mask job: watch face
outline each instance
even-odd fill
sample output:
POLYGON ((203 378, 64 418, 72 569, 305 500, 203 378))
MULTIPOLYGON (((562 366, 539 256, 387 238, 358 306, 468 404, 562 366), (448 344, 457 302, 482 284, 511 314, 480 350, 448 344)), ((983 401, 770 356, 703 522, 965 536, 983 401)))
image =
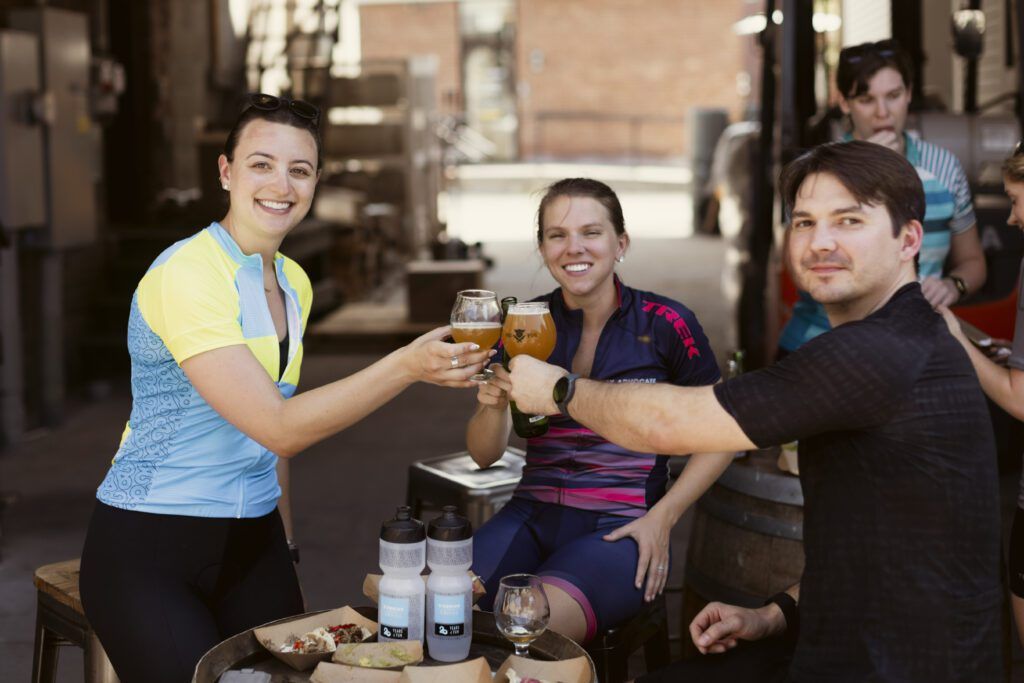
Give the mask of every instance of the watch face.
POLYGON ((564 376, 559 378, 554 386, 553 393, 553 397, 556 403, 559 403, 564 400, 568 389, 568 376, 564 376))

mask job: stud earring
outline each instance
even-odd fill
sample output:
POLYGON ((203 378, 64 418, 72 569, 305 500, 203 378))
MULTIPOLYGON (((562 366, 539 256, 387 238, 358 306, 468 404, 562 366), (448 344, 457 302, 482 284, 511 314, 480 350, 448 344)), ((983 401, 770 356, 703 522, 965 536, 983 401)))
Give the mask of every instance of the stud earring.
POLYGON ((229 183, 225 181, 222 181, 222 189, 226 191, 229 190, 229 183))
POLYGON ((616 262, 621 263, 625 262, 624 261, 624 257, 625 256, 621 255, 616 258, 616 262))

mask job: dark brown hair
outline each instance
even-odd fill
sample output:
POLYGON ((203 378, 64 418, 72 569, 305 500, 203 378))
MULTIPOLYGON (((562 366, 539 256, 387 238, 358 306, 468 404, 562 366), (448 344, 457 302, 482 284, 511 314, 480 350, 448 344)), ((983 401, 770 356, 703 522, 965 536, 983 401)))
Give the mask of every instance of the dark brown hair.
POLYGON ((622 209, 616 193, 605 183, 590 178, 567 178, 558 181, 546 188, 545 193, 540 202, 537 213, 537 237, 538 243, 543 243, 543 216, 548 205, 555 199, 562 196, 571 197, 588 197, 596 200, 606 209, 616 234, 620 236, 626 233, 622 209))
POLYGON ((307 131, 312 136, 315 143, 317 155, 316 170, 321 169, 323 160, 322 143, 319 129, 316 121, 299 115, 292 111, 290 107, 284 106, 274 109, 263 109, 249 105, 238 117, 229 133, 224 146, 224 153, 229 162, 233 160, 233 154, 244 128, 251 122, 255 120, 260 120, 287 125, 307 131))
POLYGON ((857 97, 867 91, 869 87, 868 83, 879 70, 888 67, 895 69, 901 76, 905 87, 909 89, 913 80, 912 62, 897 40, 889 39, 872 43, 864 43, 844 48, 840 53, 836 76, 836 85, 841 95, 848 99, 857 97))
POLYGON ((925 196, 923 186, 915 168, 900 154, 884 146, 864 141, 856 141, 823 144, 810 150, 789 163, 783 170, 779 181, 780 193, 785 206, 787 224, 791 217, 799 188, 808 177, 815 174, 828 174, 834 176, 860 204, 884 205, 890 215, 894 236, 898 236, 903 226, 912 220, 922 221, 925 213, 925 196))

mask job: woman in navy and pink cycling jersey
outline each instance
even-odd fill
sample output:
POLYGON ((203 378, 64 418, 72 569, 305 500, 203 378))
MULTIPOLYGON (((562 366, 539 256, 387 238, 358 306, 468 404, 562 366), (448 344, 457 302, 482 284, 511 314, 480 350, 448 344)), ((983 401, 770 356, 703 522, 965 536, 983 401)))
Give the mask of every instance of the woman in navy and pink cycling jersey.
MULTIPOLYGON (((551 628, 580 642, 625 621, 663 590, 669 566, 669 532, 676 521, 728 466, 731 454, 692 459, 675 485, 666 493, 668 478, 667 456, 634 452, 606 441, 565 415, 553 416, 546 435, 528 440, 526 468, 512 500, 474 535, 474 569, 488 588, 482 607, 490 610, 500 577, 521 571, 541 575, 551 604, 551 628)), ((615 263, 623 261, 629 242, 618 197, 604 182, 578 178, 558 181, 549 187, 538 208, 538 245, 545 264, 560 287, 539 299, 548 302, 557 332, 557 343, 549 361, 582 376, 617 382, 669 382, 680 385, 707 385, 720 380, 718 365, 694 313, 676 301, 626 286, 615 274, 615 263)), ((507 406, 508 374, 495 363, 496 377, 478 389, 478 407, 467 427, 467 447, 476 462, 485 467, 500 458, 507 445, 511 421, 507 406)))

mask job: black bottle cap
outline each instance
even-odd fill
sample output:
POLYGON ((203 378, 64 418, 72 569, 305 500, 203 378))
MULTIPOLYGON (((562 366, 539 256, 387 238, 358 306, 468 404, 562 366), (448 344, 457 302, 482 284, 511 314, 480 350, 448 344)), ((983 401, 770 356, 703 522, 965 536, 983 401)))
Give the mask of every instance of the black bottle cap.
POLYGON ((462 541, 472 538, 472 525, 466 517, 459 515, 456 507, 451 505, 442 507, 442 515, 429 522, 427 533, 430 539, 445 542, 462 541))
POLYGON ((399 506, 396 512, 395 518, 384 522, 381 527, 380 539, 391 543, 408 544, 420 542, 425 540, 425 532, 424 523, 411 517, 411 508, 407 506, 399 506))

